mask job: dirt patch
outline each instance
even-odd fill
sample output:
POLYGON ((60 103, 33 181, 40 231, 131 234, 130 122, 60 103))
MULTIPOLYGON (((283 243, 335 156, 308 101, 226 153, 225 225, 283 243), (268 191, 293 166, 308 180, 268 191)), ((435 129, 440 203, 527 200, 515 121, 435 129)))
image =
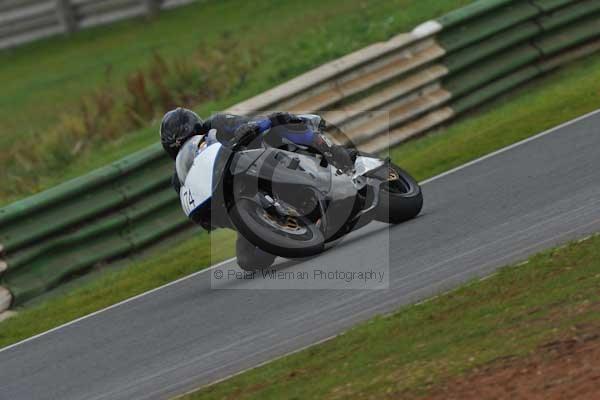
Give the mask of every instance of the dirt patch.
POLYGON ((541 399, 548 400, 559 399, 600 400, 600 328, 587 326, 575 330, 575 335, 543 344, 526 357, 505 357, 495 360, 465 376, 434 387, 424 398, 432 400, 469 399, 541 399))

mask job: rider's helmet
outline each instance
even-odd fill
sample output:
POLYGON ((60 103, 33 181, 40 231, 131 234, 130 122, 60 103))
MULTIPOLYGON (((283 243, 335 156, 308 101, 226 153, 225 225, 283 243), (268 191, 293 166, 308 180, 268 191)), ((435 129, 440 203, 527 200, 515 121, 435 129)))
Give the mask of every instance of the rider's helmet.
POLYGON ((187 140, 193 136, 200 133, 203 121, 196 113, 188 109, 182 108, 177 108, 166 113, 162 120, 160 130, 161 143, 164 149, 171 158, 175 159, 180 149, 187 140))

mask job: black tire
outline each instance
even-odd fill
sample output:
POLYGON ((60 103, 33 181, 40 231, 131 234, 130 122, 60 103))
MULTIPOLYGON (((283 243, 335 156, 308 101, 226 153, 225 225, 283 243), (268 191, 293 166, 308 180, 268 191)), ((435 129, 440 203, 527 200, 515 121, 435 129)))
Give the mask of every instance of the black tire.
POLYGON ((242 235, 238 233, 236 244, 236 256, 239 267, 246 271, 255 271, 267 268, 271 266, 275 260, 276 256, 268 253, 258 248, 253 244, 247 241, 242 235))
POLYGON ((230 218, 236 229, 247 240, 254 245, 271 254, 287 258, 302 258, 316 255, 323 252, 325 239, 319 228, 305 218, 299 217, 294 221, 303 229, 297 234, 292 234, 284 230, 278 229, 263 217, 264 209, 253 201, 246 198, 240 198, 231 208, 229 212, 230 218))
POLYGON ((376 215, 376 220, 387 223, 396 224, 415 218, 421 211, 423 203, 423 195, 420 187, 413 177, 396 165, 389 163, 390 175, 392 175, 392 170, 396 173, 397 178, 381 184, 380 189, 380 199, 376 215))

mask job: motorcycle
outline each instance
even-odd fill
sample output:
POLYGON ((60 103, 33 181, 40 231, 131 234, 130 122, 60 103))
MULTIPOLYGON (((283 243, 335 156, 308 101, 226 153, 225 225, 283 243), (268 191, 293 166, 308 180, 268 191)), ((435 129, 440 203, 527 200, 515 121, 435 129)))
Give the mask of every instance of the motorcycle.
MULTIPOLYGON (((413 177, 389 160, 371 154, 357 153, 352 172, 342 172, 329 162, 326 157, 305 146, 290 141, 277 148, 262 140, 242 144, 235 150, 216 141, 196 156, 179 194, 185 212, 193 220, 208 228, 226 227, 235 229, 251 243, 270 254, 288 258, 302 258, 316 255, 324 251, 327 245, 373 221, 397 224, 416 217, 422 209, 423 197, 420 187, 413 177)), ((322 127, 320 116, 305 114, 303 129, 317 131, 322 127)))

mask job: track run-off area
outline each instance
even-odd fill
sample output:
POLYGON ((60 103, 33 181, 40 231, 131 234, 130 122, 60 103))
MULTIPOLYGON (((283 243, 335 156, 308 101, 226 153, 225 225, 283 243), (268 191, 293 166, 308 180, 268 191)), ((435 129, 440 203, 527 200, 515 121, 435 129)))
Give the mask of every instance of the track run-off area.
POLYGON ((300 262, 280 261, 279 271, 300 272, 317 268, 332 272, 352 265, 387 275, 388 289, 368 290, 316 289, 274 290, 261 285, 260 279, 226 281, 214 286, 214 271, 237 269, 234 260, 207 269, 24 341, 0 350, 0 398, 13 400, 48 399, 144 399, 167 398, 218 380, 338 334, 360 321, 430 297, 474 278, 487 276, 501 266, 519 261, 541 250, 600 230, 600 110, 423 182, 424 208, 419 218, 397 226, 374 224, 356 232, 337 246, 318 257, 300 262))

